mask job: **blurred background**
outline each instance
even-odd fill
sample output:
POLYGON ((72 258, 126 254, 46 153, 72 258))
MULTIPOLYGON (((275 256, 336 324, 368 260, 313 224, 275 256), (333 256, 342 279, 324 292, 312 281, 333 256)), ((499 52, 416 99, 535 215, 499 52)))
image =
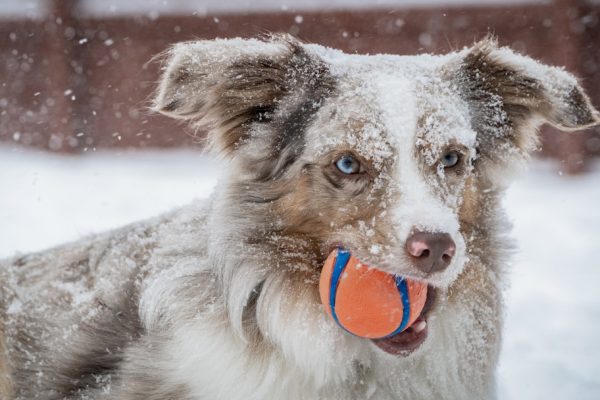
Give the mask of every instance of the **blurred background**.
MULTIPOLYGON (((156 214, 198 198, 208 196, 219 174, 219 163, 200 153, 202 132, 196 133, 164 117, 148 113, 147 108, 159 74, 159 64, 151 62, 152 57, 177 41, 223 37, 250 37, 269 32, 288 32, 303 40, 358 53, 389 53, 400 54, 443 53, 461 48, 493 32, 503 44, 551 64, 562 66, 577 75, 596 107, 600 106, 600 0, 326 0, 0 0, 0 257, 38 250, 156 214)), ((553 398, 600 399, 600 264, 595 253, 600 247, 600 129, 569 135, 544 126, 538 160, 508 193, 506 204, 520 247, 512 273, 512 284, 507 293, 506 336, 501 360, 498 395, 502 399, 532 399, 553 398)))
MULTIPOLYGON (((62 152, 79 153, 95 149, 152 147, 156 148, 188 146, 195 141, 189 136, 173 133, 182 130, 166 118, 147 115, 146 106, 158 75, 158 64, 149 62, 153 56, 177 41, 223 37, 248 37, 267 32, 288 32, 304 40, 342 49, 348 52, 409 54, 447 52, 471 44, 489 32, 496 34, 500 43, 552 64, 563 66, 579 76, 595 104, 600 104, 600 0, 565 0, 547 1, 525 0, 249 0, 235 1, 213 0, 1 0, 0 6, 0 141, 62 152)), ((578 135, 558 134, 546 128, 542 155, 562 160, 565 172, 576 173, 586 169, 589 159, 600 154, 600 131, 578 135)))

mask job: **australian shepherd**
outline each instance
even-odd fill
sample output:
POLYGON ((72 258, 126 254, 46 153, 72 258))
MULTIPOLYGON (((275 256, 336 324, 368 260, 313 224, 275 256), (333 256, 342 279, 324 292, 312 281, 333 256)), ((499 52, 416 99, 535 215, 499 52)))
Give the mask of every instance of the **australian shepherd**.
POLYGON ((211 400, 258 399, 482 399, 495 397, 495 372, 501 340, 504 288, 511 245, 500 201, 511 175, 537 146, 536 127, 545 122, 569 131, 597 124, 600 118, 575 78, 564 70, 544 65, 487 39, 460 51, 440 56, 351 55, 317 45, 304 44, 285 35, 260 40, 229 39, 180 43, 166 51, 162 76, 153 105, 157 111, 207 130, 207 148, 223 156, 225 176, 208 201, 201 201, 157 218, 50 250, 0 261, 0 398, 7 399, 211 400), (319 299, 318 282, 323 263, 332 250, 343 247, 360 260, 383 271, 427 283, 427 302, 415 325, 394 336, 374 341, 346 333, 326 314, 319 299))

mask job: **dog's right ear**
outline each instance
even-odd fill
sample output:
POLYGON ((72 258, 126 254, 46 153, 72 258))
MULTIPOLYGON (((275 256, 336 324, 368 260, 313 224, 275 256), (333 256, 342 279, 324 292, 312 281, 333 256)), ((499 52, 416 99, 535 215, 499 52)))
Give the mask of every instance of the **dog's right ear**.
POLYGON ((249 138, 251 125, 272 122, 277 110, 282 107, 282 98, 297 92, 314 90, 319 85, 318 78, 325 70, 304 49, 298 41, 289 36, 272 36, 266 40, 222 39, 181 43, 169 49, 163 73, 154 102, 154 110, 175 118, 187 120, 196 127, 204 126, 209 128, 209 145, 229 155, 249 138))
POLYGON ((457 75, 459 84, 470 106, 473 126, 478 133, 478 151, 481 159, 505 165, 509 162, 521 159, 537 147, 538 141, 537 128, 543 123, 548 123, 561 130, 572 131, 587 128, 600 124, 600 114, 592 105, 588 97, 575 77, 563 69, 546 65, 520 54, 506 47, 499 47, 494 39, 488 37, 460 54, 461 62, 457 75))

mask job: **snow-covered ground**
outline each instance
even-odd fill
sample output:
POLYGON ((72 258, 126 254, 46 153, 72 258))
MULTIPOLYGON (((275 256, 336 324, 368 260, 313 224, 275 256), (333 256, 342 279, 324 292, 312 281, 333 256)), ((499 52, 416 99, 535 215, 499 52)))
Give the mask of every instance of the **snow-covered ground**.
MULTIPOLYGON (((520 248, 512 274, 512 285, 508 293, 505 339, 500 368, 499 399, 600 399, 600 262, 597 254, 600 250, 600 164, 591 174, 575 177, 560 176, 551 164, 535 162, 530 171, 520 178, 508 193, 506 205, 513 221, 520 248)), ((195 152, 96 153, 85 156, 62 156, 19 150, 0 148, 0 257, 41 249, 153 215, 209 194, 219 174, 218 163, 195 152)))

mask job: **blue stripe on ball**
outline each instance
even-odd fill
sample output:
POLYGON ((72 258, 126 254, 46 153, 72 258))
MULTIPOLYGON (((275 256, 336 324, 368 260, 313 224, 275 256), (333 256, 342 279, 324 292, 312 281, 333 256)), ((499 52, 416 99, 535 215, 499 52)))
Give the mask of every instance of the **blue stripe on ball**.
POLYGON ((337 255, 330 282, 329 302, 332 316, 336 323, 340 326, 347 331, 339 321, 335 311, 335 301, 337 290, 339 284, 339 280, 348 262, 351 255, 349 251, 340 248, 337 252, 337 255))
POLYGON ((395 276, 395 280, 396 286, 399 292, 403 305, 403 314, 402 321, 399 327, 395 331, 385 337, 391 337, 403 331, 408 323, 410 316, 410 300, 408 291, 408 287, 406 281, 403 277, 399 276, 395 276))

